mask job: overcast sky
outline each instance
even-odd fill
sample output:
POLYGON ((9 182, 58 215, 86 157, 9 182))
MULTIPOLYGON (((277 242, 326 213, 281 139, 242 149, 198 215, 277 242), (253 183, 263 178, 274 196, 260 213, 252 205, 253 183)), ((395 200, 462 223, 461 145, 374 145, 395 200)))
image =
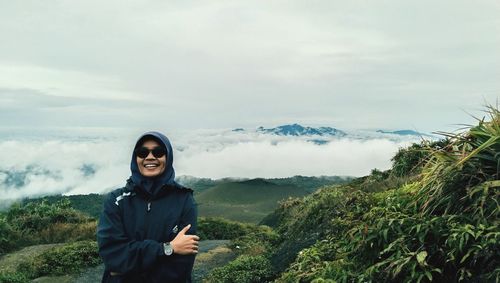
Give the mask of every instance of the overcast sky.
POLYGON ((16 1, 0 0, 0 127, 42 128, 49 127, 128 127, 150 129, 180 129, 273 126, 290 123, 360 129, 374 128, 411 129, 426 132, 456 128, 455 124, 473 121, 466 112, 479 115, 484 103, 495 103, 500 93, 500 1, 398 1, 234 1, 123 1, 16 1))

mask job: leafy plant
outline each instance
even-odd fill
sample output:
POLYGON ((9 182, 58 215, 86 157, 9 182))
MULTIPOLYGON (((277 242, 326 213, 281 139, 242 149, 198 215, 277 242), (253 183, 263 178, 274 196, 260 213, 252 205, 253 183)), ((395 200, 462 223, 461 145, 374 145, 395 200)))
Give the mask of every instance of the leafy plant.
POLYGON ((95 239, 96 221, 91 218, 72 208, 69 200, 62 200, 62 201, 50 204, 46 201, 36 202, 29 202, 24 205, 19 204, 14 204, 4 215, 0 215, 0 254, 21 247, 34 244, 64 242, 82 240, 91 240, 95 239))
POLYGON ((17 231, 7 222, 6 218, 1 215, 0 216, 0 255, 15 249, 20 236, 18 231, 17 231))
POLYGON ((236 282, 240 283, 254 283, 265 282, 272 278, 273 274, 269 260, 263 256, 254 256, 242 255, 235 260, 226 265, 226 266, 214 269, 206 279, 207 282, 228 283, 236 282))
POLYGON ((201 238, 205 240, 215 240, 213 239, 223 240, 221 239, 231 240, 244 235, 252 231, 255 225, 245 224, 239 222, 227 220, 222 218, 208 218, 200 217, 198 220, 198 230, 197 234, 201 238))
POLYGON ((0 283, 26 283, 30 282, 29 278, 23 273, 15 272, 0 272, 0 283))
POLYGON ((6 215, 7 221, 17 230, 29 233, 39 231, 54 223, 80 223, 88 221, 88 217, 86 217, 71 207, 71 203, 67 200, 63 200, 54 204, 49 204, 45 201, 38 203, 29 203, 23 206, 19 204, 14 204, 9 210, 6 215))
POLYGON ((97 243, 93 241, 81 241, 72 243, 56 248, 49 250, 22 264, 18 267, 18 271, 26 275, 31 278, 35 278, 46 275, 61 275, 79 272, 82 268, 99 265, 102 262, 99 256, 98 251, 97 243))

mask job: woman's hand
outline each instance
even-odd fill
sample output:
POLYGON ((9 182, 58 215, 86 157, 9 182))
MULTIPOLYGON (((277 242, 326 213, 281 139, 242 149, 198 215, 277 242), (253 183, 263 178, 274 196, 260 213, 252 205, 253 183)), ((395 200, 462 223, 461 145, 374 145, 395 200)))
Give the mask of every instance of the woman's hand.
POLYGON ((177 235, 170 243, 173 249, 174 253, 182 255, 197 254, 198 252, 199 237, 195 235, 184 235, 191 226, 191 224, 189 224, 180 231, 177 235))

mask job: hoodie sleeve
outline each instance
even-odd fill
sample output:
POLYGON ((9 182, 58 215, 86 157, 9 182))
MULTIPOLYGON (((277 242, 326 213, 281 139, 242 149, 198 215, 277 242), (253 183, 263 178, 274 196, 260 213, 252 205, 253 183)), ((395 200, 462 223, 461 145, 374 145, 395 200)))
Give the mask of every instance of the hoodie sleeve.
MULTIPOLYGON (((183 212, 181 216, 181 227, 184 227, 190 224, 192 225, 186 234, 191 235, 196 235, 197 231, 197 205, 195 202, 192 192, 191 191, 188 195, 184 204, 183 212)), ((190 279, 196 255, 186 255, 178 258, 178 260, 182 262, 186 267, 186 278, 190 279)))
POLYGON ((99 249, 99 253, 104 262, 107 269, 113 272, 123 274, 131 272, 141 272, 151 267, 156 262, 158 258, 164 254, 163 248, 163 244, 153 240, 138 241, 130 239, 126 236, 119 207, 115 203, 115 196, 111 192, 105 202, 103 211, 101 215, 97 229, 97 238, 99 249))

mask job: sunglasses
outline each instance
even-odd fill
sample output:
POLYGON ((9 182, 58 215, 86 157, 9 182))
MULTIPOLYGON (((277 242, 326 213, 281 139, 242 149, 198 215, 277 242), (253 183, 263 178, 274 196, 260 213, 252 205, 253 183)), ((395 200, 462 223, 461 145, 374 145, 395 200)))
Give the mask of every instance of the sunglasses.
POLYGON ((151 150, 145 147, 142 147, 135 149, 135 152, 136 156, 143 159, 147 157, 151 152, 155 158, 160 158, 166 155, 166 150, 162 147, 156 147, 151 150))

